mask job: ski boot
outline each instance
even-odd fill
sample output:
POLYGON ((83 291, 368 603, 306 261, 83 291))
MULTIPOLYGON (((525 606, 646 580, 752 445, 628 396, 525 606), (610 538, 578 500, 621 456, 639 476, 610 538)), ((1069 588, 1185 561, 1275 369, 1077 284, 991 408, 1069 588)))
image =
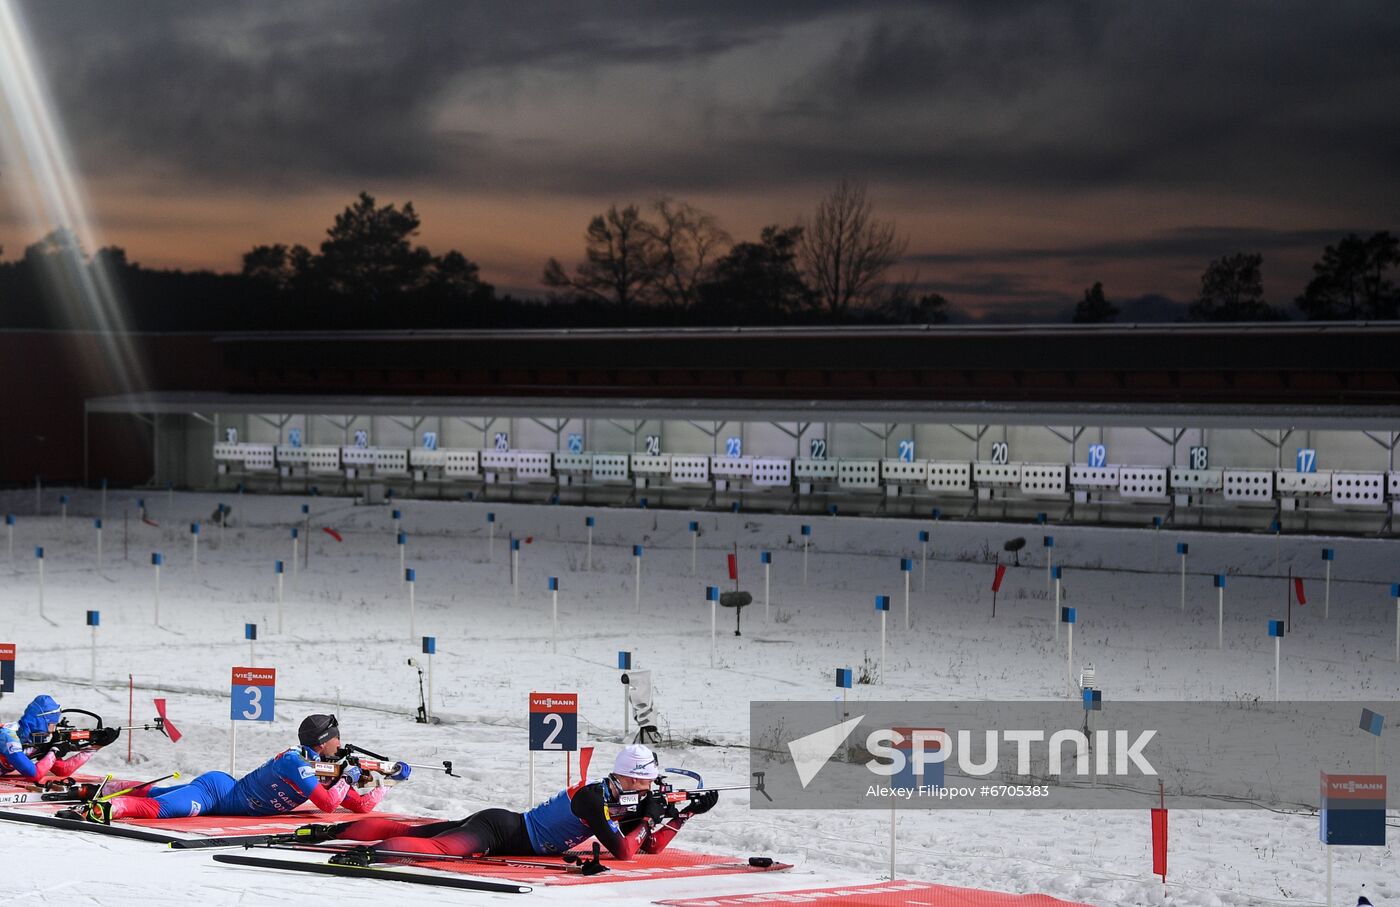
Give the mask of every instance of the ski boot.
POLYGON ((341 853, 336 854, 329 859, 328 863, 333 865, 350 866, 363 868, 372 865, 375 855, 372 848, 364 845, 354 847, 341 853))
POLYGON ((70 778, 50 779, 41 783, 40 789, 45 793, 70 795, 72 799, 80 801, 89 801, 98 795, 102 787, 100 783, 86 782, 78 782, 70 778))
POLYGON ((55 817, 90 822, 103 825, 111 825, 111 819, 112 805, 110 801, 95 800, 83 803, 75 807, 63 809, 55 813, 55 817))
POLYGON ((268 843, 287 844, 315 844, 337 839, 349 823, 337 823, 335 824, 310 824, 298 827, 292 832, 276 836, 270 839, 268 843))

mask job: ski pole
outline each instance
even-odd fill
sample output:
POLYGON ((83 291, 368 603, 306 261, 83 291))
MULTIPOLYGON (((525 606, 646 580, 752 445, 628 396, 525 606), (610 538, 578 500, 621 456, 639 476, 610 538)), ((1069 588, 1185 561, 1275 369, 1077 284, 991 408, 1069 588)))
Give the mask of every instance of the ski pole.
POLYGON ((164 776, 113 792, 109 794, 100 794, 93 799, 105 800, 127 794, 140 788, 149 788, 163 781, 180 779, 181 774, 178 770, 164 776))

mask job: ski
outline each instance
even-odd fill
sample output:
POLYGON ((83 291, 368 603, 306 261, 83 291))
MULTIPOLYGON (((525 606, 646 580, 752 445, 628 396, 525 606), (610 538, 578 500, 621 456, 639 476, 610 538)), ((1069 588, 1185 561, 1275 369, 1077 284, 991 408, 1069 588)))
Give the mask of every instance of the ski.
POLYGON ((167 844, 178 837, 178 833, 165 832, 131 826, 105 825, 78 819, 66 819, 43 813, 37 813, 20 809, 8 810, 0 808, 0 821, 14 821, 63 829, 150 841, 167 844))
POLYGON ((274 843, 281 839, 289 837, 289 833, 277 833, 275 834, 254 834, 244 835, 214 836, 201 838, 183 839, 170 842, 170 849, 208 849, 228 847, 248 847, 274 843))
POLYGON ((477 891, 524 894, 533 891, 532 887, 516 883, 492 881, 472 878, 459 878, 447 875, 385 868, 375 866, 361 867, 270 858, 237 854, 213 854, 214 861, 226 864, 330 875, 353 878, 368 878, 477 891))
MULTIPOLYGON (((376 847, 375 852, 378 857, 408 861, 470 863, 483 865, 508 866, 590 875, 608 870, 596 849, 594 853, 568 851, 556 855, 563 863, 550 862, 544 859, 531 859, 527 857, 495 856, 471 856, 383 850, 376 847)), ((266 842, 249 842, 245 847, 259 847, 271 850, 335 854, 347 852, 353 845, 346 843, 296 843, 274 840, 266 842)))

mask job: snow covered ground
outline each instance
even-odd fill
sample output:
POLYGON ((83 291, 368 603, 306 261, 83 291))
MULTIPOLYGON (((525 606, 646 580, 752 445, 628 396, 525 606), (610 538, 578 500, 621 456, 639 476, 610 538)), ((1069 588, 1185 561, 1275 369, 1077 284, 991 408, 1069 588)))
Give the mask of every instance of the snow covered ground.
MULTIPOLYGON (((0 494, 0 510, 16 513, 14 575, 0 559, 0 639, 18 644, 19 693, 0 702, 7 721, 38 691, 124 721, 129 673, 135 678, 137 720, 152 717, 151 697, 164 694, 186 739, 174 746, 153 733, 136 735, 136 766, 125 765, 126 737, 90 765, 123 777, 229 768, 229 667, 250 661, 243 624, 258 623, 257 664, 277 668, 277 721, 238 728, 238 769, 245 771, 294 740, 296 723, 308 711, 335 710, 348 741, 415 762, 455 761, 462 780, 421 772, 389 794, 384 808, 452 818, 489 806, 527 806, 526 703, 529 690, 579 691, 582 735, 608 764, 621 734, 622 700, 615 655, 623 648, 654 675, 662 727, 680 742, 701 735, 719 744, 747 744, 750 699, 831 699, 834 668, 878 658, 879 637, 870 597, 890 593, 893 603, 884 685, 853 690, 854 699, 1048 699, 1068 696, 1064 649, 1053 640, 1040 535, 1052 531, 1070 600, 1079 610, 1075 662, 1094 661, 1106 697, 1125 699, 1234 699, 1273 696, 1273 650, 1260 628, 1279 608, 1279 570, 1320 577, 1322 545, 1336 548, 1330 620, 1322 620, 1322 583, 1308 581, 1309 600, 1285 645, 1283 699, 1400 699, 1390 583, 1400 580, 1400 547, 1393 541, 1017 525, 403 501, 407 564, 418 570, 416 634, 437 636, 433 697, 441 726, 416 725, 417 675, 404 661, 420 651, 410 629, 390 508, 357 506, 347 499, 149 494, 155 529, 140 522, 128 493, 109 496, 102 571, 95 564, 92 493, 71 492, 70 517, 33 517, 33 493, 0 494), (730 612, 720 614, 719 665, 711 669, 707 583, 728 588, 724 556, 737 542, 743 586, 757 595, 735 639, 730 612), (312 505, 310 565, 286 581, 285 632, 276 634, 274 559, 291 560, 290 532, 305 501, 312 505), (1003 585, 995 621, 989 618, 990 554, 1015 535, 1031 541, 1003 585), (1228 571, 1226 652, 1216 651, 1215 594, 1209 575, 1228 571), (901 556, 915 557, 912 632, 903 632, 901 556), (1177 541, 1190 541, 1187 620, 1178 611, 1177 541), (511 603, 507 533, 523 538, 520 599, 511 603), (772 617, 764 621, 759 550, 773 551, 772 617), (89 685, 88 609, 101 609, 95 688, 89 685), (631 545, 644 544, 641 616, 633 610, 631 545), (549 575, 561 580, 558 653, 551 652, 549 575), (932 531, 927 591, 919 592, 919 529, 932 531), (154 626, 152 551, 162 551, 161 627, 154 626), (813 524, 809 584, 803 590, 800 523, 813 524), (234 507, 225 538, 207 521, 221 498, 234 507), (592 571, 584 570, 585 515, 597 516, 592 571), (39 615, 36 544, 45 547, 44 621, 39 615), (189 522, 203 520, 197 576, 191 562, 189 522), (690 519, 701 523, 698 575, 691 576, 690 519), (497 513, 495 557, 488 559, 486 511, 497 513)), ((1095 904, 1247 905, 1325 903, 1323 853, 1314 816, 1252 811, 1173 811, 1169 885, 1152 877, 1148 813, 1011 811, 900 812, 898 876, 1003 891, 1044 893, 1095 904)), ((237 869, 144 843, 2 823, 0 845, 9 891, 27 903, 186 904, 194 891, 208 904, 304 902, 309 892, 346 905, 419 898, 370 883, 237 869)), ((736 855, 769 854, 798 864, 787 873, 539 890, 530 898, 571 903, 642 904, 655 899, 872 881, 888 874, 888 812, 751 811, 742 792, 685 829, 678 846, 736 855)), ((1336 903, 1350 905, 1363 890, 1377 905, 1400 902, 1400 865, 1392 848, 1335 850, 1336 903)), ((698 770, 711 785, 747 784, 748 750, 720 745, 663 750, 663 763, 698 770)), ((537 797, 563 785, 564 765, 543 757, 537 762, 537 797)), ((433 899, 481 901, 490 896, 433 893, 433 899)))

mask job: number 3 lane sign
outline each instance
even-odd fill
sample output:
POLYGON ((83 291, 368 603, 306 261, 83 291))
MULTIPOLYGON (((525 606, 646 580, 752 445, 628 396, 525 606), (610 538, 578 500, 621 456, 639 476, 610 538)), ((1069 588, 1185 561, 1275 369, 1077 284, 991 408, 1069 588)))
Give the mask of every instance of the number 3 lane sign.
POLYGON ((232 671, 231 694, 231 719, 237 721, 241 720, 270 722, 274 720, 275 694, 275 668, 234 667, 232 671))
POLYGON ((577 751, 577 693, 563 693, 531 692, 529 698, 529 750, 534 751, 577 751))

